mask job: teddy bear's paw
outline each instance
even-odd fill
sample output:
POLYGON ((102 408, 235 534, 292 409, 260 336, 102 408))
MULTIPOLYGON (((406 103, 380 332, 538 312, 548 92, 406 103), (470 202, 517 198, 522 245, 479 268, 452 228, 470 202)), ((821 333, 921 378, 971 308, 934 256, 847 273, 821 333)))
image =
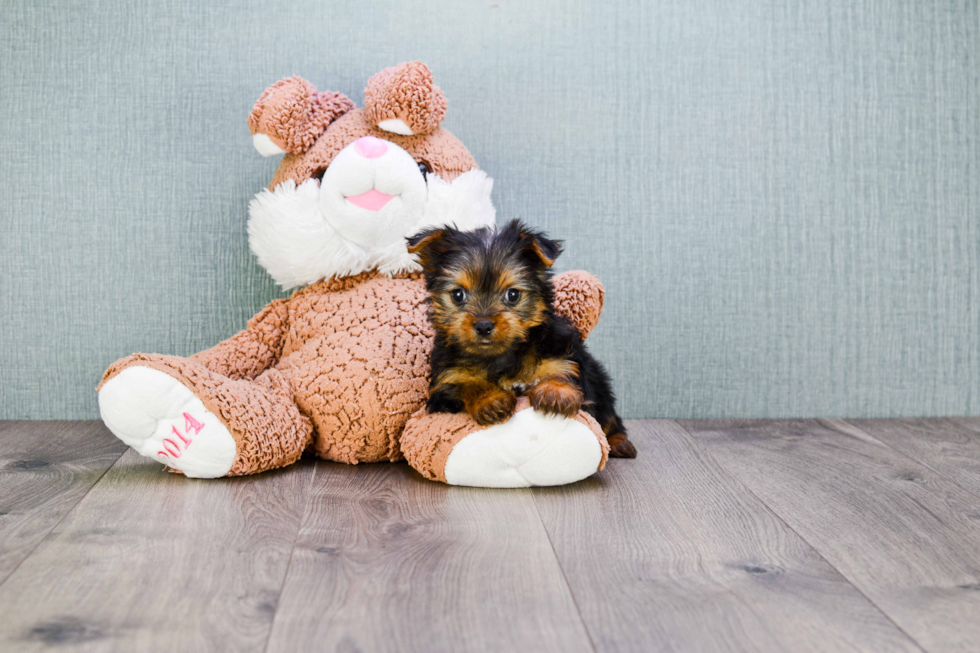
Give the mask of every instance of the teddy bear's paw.
POLYGON ((563 485, 581 480, 595 473, 602 459, 602 451, 598 440, 589 428, 575 419, 545 415, 529 408, 515 413, 508 421, 474 432, 460 440, 453 448, 446 461, 445 476, 447 484, 498 488, 563 485))
POLYGON ((200 399, 180 381, 161 371, 147 367, 133 366, 127 368, 105 383, 99 392, 99 402, 102 419, 112 433, 139 453, 194 478, 215 478, 227 475, 235 459, 236 445, 234 438, 218 417, 206 409, 200 399))

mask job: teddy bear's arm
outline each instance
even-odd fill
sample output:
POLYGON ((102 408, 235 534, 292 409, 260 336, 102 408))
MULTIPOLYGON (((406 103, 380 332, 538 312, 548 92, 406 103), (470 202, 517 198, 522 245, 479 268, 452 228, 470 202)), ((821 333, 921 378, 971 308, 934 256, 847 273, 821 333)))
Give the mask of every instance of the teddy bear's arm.
POLYGON ((584 341, 598 322, 602 310, 604 299, 604 290, 600 281, 592 274, 582 271, 569 271, 556 275, 553 279, 555 312, 570 320, 580 332, 584 341))
POLYGON ((272 302, 250 320, 246 329, 208 349, 193 355, 191 359, 201 363, 211 371, 235 379, 253 379, 276 363, 281 353, 288 330, 288 299, 280 299, 272 302))

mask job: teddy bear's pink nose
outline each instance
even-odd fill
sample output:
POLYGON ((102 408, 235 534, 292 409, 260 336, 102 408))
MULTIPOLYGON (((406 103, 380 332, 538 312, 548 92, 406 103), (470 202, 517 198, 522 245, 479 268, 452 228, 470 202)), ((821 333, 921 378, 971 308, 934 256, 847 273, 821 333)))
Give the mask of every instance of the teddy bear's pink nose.
POLYGON ((387 152, 388 146, 384 140, 370 136, 359 138, 355 143, 355 148, 359 154, 366 158, 370 159, 379 157, 383 155, 387 152))

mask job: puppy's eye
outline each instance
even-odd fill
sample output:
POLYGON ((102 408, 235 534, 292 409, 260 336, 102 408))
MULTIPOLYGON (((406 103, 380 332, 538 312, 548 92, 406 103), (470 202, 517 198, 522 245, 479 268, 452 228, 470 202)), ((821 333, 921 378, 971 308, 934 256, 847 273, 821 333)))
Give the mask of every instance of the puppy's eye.
POLYGON ((518 302, 521 296, 521 291, 516 288, 511 288, 506 291, 505 296, 505 302, 512 304, 518 302))
POLYGON ((423 161, 417 163, 419 171, 425 178, 430 172, 431 174, 431 169, 428 164, 423 161))
POLYGON ((465 301, 466 297, 466 291, 461 288, 456 288, 451 291, 451 297, 454 303, 461 304, 465 301))

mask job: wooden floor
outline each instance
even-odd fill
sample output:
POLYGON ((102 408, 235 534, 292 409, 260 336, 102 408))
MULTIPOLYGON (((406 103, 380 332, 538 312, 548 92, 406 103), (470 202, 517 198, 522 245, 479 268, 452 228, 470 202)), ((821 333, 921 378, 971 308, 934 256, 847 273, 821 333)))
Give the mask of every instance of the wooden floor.
POLYGON ((980 651, 980 417, 941 420, 732 422, 633 421, 629 426, 640 453, 634 461, 613 460, 601 474, 573 486, 527 490, 486 490, 450 487, 426 481, 404 464, 347 466, 308 459, 290 468, 249 478, 197 481, 170 474, 118 443, 99 422, 0 422, 0 651, 42 650, 145 651, 582 651, 980 651))

